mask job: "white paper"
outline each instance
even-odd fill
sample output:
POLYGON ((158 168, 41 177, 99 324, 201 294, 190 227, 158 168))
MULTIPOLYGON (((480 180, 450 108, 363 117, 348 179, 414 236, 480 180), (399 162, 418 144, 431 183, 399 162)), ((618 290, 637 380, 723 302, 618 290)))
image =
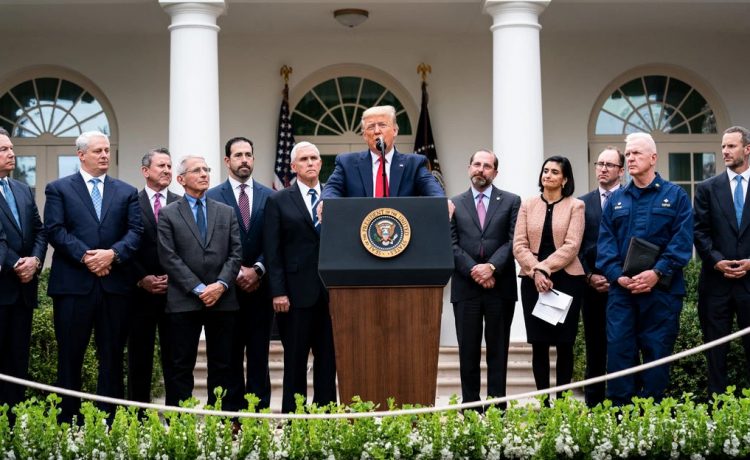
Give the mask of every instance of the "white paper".
POLYGON ((553 325, 564 322, 572 302, 572 297, 560 291, 550 290, 539 294, 539 298, 532 312, 533 315, 553 325))

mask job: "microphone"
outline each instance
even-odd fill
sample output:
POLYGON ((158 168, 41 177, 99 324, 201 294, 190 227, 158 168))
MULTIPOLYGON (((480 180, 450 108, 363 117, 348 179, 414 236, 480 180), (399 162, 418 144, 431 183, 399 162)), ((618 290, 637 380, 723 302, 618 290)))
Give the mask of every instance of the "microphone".
POLYGON ((385 155, 385 151, 387 147, 386 143, 385 143, 381 137, 376 138, 376 147, 381 154, 385 155))

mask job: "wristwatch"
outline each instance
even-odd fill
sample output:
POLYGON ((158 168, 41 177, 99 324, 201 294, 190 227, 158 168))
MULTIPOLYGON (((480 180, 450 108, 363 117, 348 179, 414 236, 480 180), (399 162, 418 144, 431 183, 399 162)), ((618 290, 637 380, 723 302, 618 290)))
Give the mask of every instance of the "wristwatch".
POLYGON ((661 279, 664 275, 661 271, 655 268, 653 268, 652 271, 656 274, 658 279, 661 280, 661 279))
POLYGON ((259 279, 262 278, 263 274, 263 270, 258 265, 254 265, 253 268, 257 275, 259 279))

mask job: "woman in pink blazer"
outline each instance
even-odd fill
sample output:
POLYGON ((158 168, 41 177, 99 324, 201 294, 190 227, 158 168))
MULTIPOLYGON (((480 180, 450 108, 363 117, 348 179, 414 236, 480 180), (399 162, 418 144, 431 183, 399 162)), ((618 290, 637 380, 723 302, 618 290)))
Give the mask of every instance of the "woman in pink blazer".
POLYGON ((573 369, 573 347, 576 335, 582 295, 584 288, 584 271, 578 257, 584 229, 584 203, 573 196, 574 182, 570 160, 561 156, 553 156, 545 160, 538 181, 541 195, 529 198, 522 203, 517 219, 514 236, 513 253, 521 268, 521 294, 527 338, 533 349, 532 366, 537 389, 549 388, 550 376, 549 347, 553 344, 557 350, 556 385, 568 384, 571 380, 573 369), (552 325, 532 315, 540 293, 552 290, 564 292, 574 298, 566 318, 562 324, 552 325))

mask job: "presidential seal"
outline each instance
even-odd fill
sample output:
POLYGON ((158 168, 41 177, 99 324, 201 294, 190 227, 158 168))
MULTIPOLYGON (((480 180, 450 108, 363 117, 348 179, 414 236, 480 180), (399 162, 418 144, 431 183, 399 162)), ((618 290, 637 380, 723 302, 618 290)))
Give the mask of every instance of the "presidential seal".
POLYGON ((390 258, 398 255, 405 250, 409 243, 411 236, 411 231, 409 223, 405 216, 400 212, 391 208, 381 208, 371 211, 364 219, 360 228, 360 235, 362 243, 368 252, 378 257, 385 258, 390 258))

